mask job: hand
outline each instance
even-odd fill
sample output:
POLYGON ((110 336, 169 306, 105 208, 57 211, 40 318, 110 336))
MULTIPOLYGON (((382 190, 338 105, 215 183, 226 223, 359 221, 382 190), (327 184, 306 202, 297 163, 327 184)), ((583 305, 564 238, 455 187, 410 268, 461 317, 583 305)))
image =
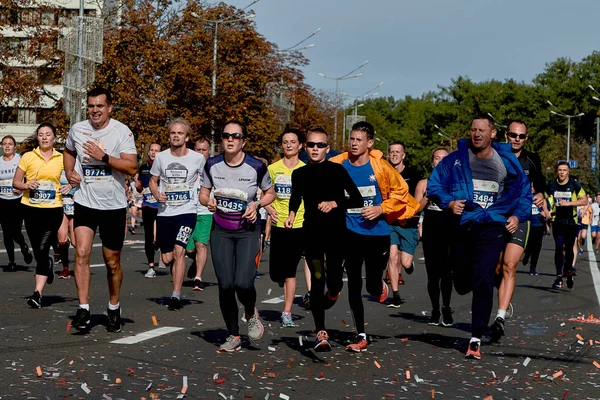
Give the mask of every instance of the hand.
POLYGON ((68 194, 71 191, 72 187, 70 184, 65 184, 67 185, 61 185, 59 189, 60 193, 64 195, 68 194))
POLYGON ((157 200, 158 202, 163 204, 166 203, 167 199, 167 195, 163 192, 159 192, 159 194, 157 200))
POLYGON ((87 141, 83 146, 84 153, 90 156, 96 160, 101 161, 103 157, 106 153, 94 142, 91 141, 87 141))
POLYGON ((21 193, 21 190, 14 188, 13 189, 13 194, 18 195, 21 193))
POLYGON ((207 204, 207 207, 210 212, 216 212, 217 206, 217 204, 216 199, 212 198, 212 200, 211 198, 207 204))
POLYGON ((291 215, 291 213, 286 220, 285 219, 284 225, 286 229, 292 229, 294 224, 295 219, 295 215, 291 215))
POLYGON ((551 217, 551 212, 548 210, 544 211, 542 211, 541 214, 545 219, 550 219, 551 217))
POLYGON ((570 206, 571 204, 572 203, 564 199, 561 199, 558 204, 561 206, 570 206))
POLYGON ((463 211, 465 206, 466 200, 454 200, 449 203, 449 208, 453 213, 457 215, 461 215, 463 211))
POLYGON ((541 208, 545 200, 544 196, 542 193, 538 193, 533 197, 533 201, 536 207, 541 208))
POLYGON ((269 215, 273 221, 278 221, 279 215, 277 211, 272 207, 268 207, 270 208, 266 208, 267 211, 269 215))
POLYGON ((330 202, 325 201, 323 202, 321 202, 318 206, 318 208, 321 212, 326 213, 330 212, 332 209, 337 208, 337 203, 334 201, 328 201, 330 202))
POLYGON ((251 202, 247 207, 245 212, 242 217, 249 221, 250 222, 255 222, 257 218, 257 214, 258 202, 251 202))
POLYGON ((381 206, 368 206, 366 207, 365 207, 361 210, 361 214, 365 220, 373 220, 379 217, 383 212, 383 211, 381 206))
POLYGON ((508 232, 512 233, 516 232, 517 228, 518 228, 519 222, 518 218, 514 216, 510 216, 512 217, 509 217, 505 225, 508 232))
POLYGON ((39 181, 36 179, 33 180, 28 182, 27 183, 27 189, 31 190, 32 189, 37 189, 39 186, 39 181))
POLYGON ((73 187, 76 186, 80 185, 81 181, 81 178, 79 174, 74 171, 70 172, 72 173, 66 174, 67 179, 69 182, 73 187))

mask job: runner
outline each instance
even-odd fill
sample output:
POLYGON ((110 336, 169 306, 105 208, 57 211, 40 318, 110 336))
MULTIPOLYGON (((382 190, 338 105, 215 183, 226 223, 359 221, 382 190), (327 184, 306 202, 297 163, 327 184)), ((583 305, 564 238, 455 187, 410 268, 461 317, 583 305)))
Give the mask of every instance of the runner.
POLYGON ((42 123, 36 130, 38 147, 23 154, 16 169, 12 185, 16 189, 24 192, 21 201, 24 206, 23 212, 26 230, 31 242, 32 248, 36 262, 35 289, 33 294, 26 302, 33 308, 42 308, 42 294, 46 284, 52 284, 54 280, 53 259, 49 254, 52 242, 61 224, 63 215, 61 193, 68 193, 71 189, 71 185, 60 186, 60 177, 63 170, 63 155, 56 151, 53 147, 56 136, 56 129, 51 123, 42 123))
POLYGON ((348 248, 344 265, 348 280, 348 297, 357 336, 354 341, 345 348, 349 351, 357 352, 366 351, 368 343, 365 331, 364 310, 362 299, 362 279, 363 261, 365 265, 366 284, 367 292, 382 302, 388 297, 388 287, 381 279, 388 263, 390 244, 390 228, 387 221, 395 222, 409 218, 417 212, 419 204, 409 193, 408 186, 393 167, 382 158, 383 154, 378 150, 373 150, 375 130, 370 123, 363 121, 352 125, 349 141, 350 151, 334 157, 330 161, 342 164, 361 193, 363 200, 362 207, 346 209, 347 238, 344 243, 348 248))
POLYGON ((265 207, 273 224, 271 228, 271 242, 269 260, 269 274, 272 281, 278 283, 280 287, 283 287, 284 299, 283 311, 281 317, 283 327, 293 327, 297 325, 293 322, 291 311, 296 291, 296 270, 304 251, 303 247, 302 225, 304 218, 304 209, 303 204, 300 205, 292 229, 285 229, 285 221, 289 213, 289 201, 292 189, 291 178, 293 172, 306 164, 298 159, 298 155, 303 143, 303 134, 297 129, 287 129, 282 134, 279 141, 282 147, 283 158, 268 167, 269 174, 275 190, 275 199, 272 204, 265 207))
MULTIPOLYGON (((419 241, 418 224, 419 226, 419 215, 416 215, 403 221, 399 221, 390 225, 391 235, 391 243, 389 259, 387 267, 387 274, 390 279, 390 284, 392 288, 392 299, 388 306, 395 308, 399 308, 401 304, 398 285, 404 283, 401 272, 400 267, 403 267, 407 274, 412 274, 414 270, 414 253, 419 241), (398 281, 391 278, 398 276, 398 281)), ((414 198, 416 186, 421 178, 416 169, 406 167, 404 160, 406 156, 405 147, 403 143, 399 142, 394 142, 390 144, 388 157, 391 164, 400 174, 409 187, 409 192, 414 198)))
MULTIPOLYGON (((194 260, 188 272, 188 278, 195 280, 193 291, 200 291, 204 289, 204 284, 202 280, 202 274, 207 262, 208 254, 208 249, 207 245, 210 237, 210 232, 212 227, 213 213, 209 211, 207 207, 198 202, 197 207, 197 211, 196 224, 194 230, 186 248, 187 255, 194 260)), ((207 161, 210 156, 211 141, 206 138, 199 138, 194 145, 194 151, 203 155, 207 161)), ((196 197, 199 197, 201 182, 201 178, 196 188, 197 193, 196 197)))
POLYGON ((506 232, 514 233, 518 228, 519 223, 528 221, 531 211, 532 198, 529 181, 518 161, 510 149, 510 144, 500 144, 493 141, 496 134, 494 123, 489 116, 482 116, 474 119, 471 124, 471 140, 462 139, 458 143, 458 150, 447 156, 433 171, 428 182, 428 197, 436 202, 443 209, 449 209, 459 217, 452 218, 460 223, 451 227, 453 242, 451 246, 454 285, 459 294, 465 294, 473 289, 472 308, 472 334, 466 355, 469 358, 480 359, 481 339, 490 319, 493 303, 494 276, 497 263, 501 252, 504 247, 504 236, 506 232))
POLYGON ((143 194, 137 191, 136 187, 136 183, 139 179, 139 175, 137 174, 131 178, 131 181, 129 185, 129 190, 131 194, 130 207, 129 206, 130 221, 131 225, 127 227, 130 234, 135 235, 136 219, 143 218, 142 215, 141 210, 143 202, 143 194))
POLYGON ((23 223, 23 207, 21 203, 22 192, 13 186, 13 180, 17 166, 21 157, 15 153, 16 143, 15 138, 9 135, 2 138, 2 149, 4 153, 0 160, 0 210, 0 224, 2 229, 4 246, 6 250, 9 262, 4 271, 9 272, 13 272, 17 270, 14 253, 14 242, 19 245, 26 264, 30 264, 33 260, 33 256, 26 243, 23 235, 21 231, 23 223))
POLYGON ((556 279, 551 288, 559 289, 564 287, 563 276, 567 276, 567 286, 570 290, 574 285, 572 270, 574 255, 573 250, 577 236, 577 206, 583 206, 587 204, 588 200, 585 192, 579 183, 573 179, 569 177, 570 169, 568 163, 562 161, 558 163, 557 172, 557 179, 549 183, 547 191, 552 212, 552 232, 555 244, 555 253, 554 257, 556 270, 556 279))
MULTIPOLYGON (((511 301, 515 288, 516 273, 517 265, 522 257, 529 233, 529 217, 528 220, 520 223, 516 231, 507 236, 507 240, 499 266, 501 270, 501 282, 498 289, 498 308, 496 318, 490 328, 492 341, 498 341, 504 334, 505 330, 504 323, 506 318, 512 316, 513 309, 511 301)), ((545 181, 539 156, 525 149, 524 146, 528 139, 527 126, 523 121, 515 120, 509 124, 506 136, 512 151, 518 159, 521 166, 531 183, 529 189, 533 186, 533 201, 530 206, 530 215, 532 207, 545 209, 545 181)))
MULTIPOLYGON (((583 255, 587 237, 587 233, 589 226, 592 221, 593 215, 592 207, 591 206, 592 202, 591 195, 587 194, 588 203, 586 205, 582 206, 579 212, 580 223, 579 224, 579 230, 577 244, 579 255, 583 255)), ((573 272, 576 277, 575 270, 573 272)))
POLYGON ((593 213, 591 231, 592 240, 594 245, 594 250, 597 255, 600 244, 600 235, 597 234, 600 232, 600 193, 597 193, 595 200, 591 205, 593 213))
MULTIPOLYGON (((543 238, 545 236, 546 228, 546 219, 549 218, 550 214, 546 207, 537 207, 534 200, 532 207, 532 213, 530 221, 530 228, 527 242, 523 257, 523 265, 530 263, 530 267, 529 274, 533 276, 538 276, 537 265, 542 246, 543 238)), ((532 184, 532 193, 536 192, 532 184)), ((548 203, 544 198, 544 204, 548 203)))
POLYGON ((245 124, 238 121, 230 121, 225 124, 221 134, 223 151, 220 155, 210 158, 206 164, 202 179, 200 198, 201 203, 214 213, 214 223, 210 238, 212 260, 219 286, 219 304, 229 335, 224 343, 220 346, 219 351, 234 352, 241 349, 241 340, 239 333, 237 296, 244 308, 248 329, 248 337, 252 340, 259 340, 265 331, 256 308, 256 290, 254 284, 256 267, 255 260, 260 250, 260 229, 258 217, 258 209, 271 203, 275 197, 267 168, 262 162, 242 151, 246 143, 247 131, 245 124), (259 189, 264 193, 260 201, 256 201, 256 196, 259 189), (214 198, 210 197, 214 188, 214 198))
MULTIPOLYGON (((452 213, 448 210, 442 210, 437 203, 427 198, 427 180, 423 179, 416 185, 415 194, 420 200, 421 208, 424 208, 423 229, 423 249, 428 280, 427 287, 432 306, 432 310, 429 325, 440 325, 440 318, 443 326, 449 327, 454 325, 450 303, 452 292, 452 275, 449 267, 450 261, 450 249, 451 237, 448 233, 448 227, 452 222, 452 213), (442 295, 442 307, 440 312, 440 291, 442 295)), ((438 147, 432 151, 432 165, 434 169, 450 152, 444 147, 438 147)))
MULTIPOLYGON (((74 205, 73 196, 77 189, 75 186, 70 192, 62 194, 63 208, 63 218, 59 229, 58 229, 56 241, 56 248, 58 256, 58 261, 60 261, 63 267, 62 271, 58 275, 59 279, 69 279, 71 276, 71 272, 69 268, 69 249, 71 244, 76 248, 76 241, 74 233, 73 219, 74 211, 74 205)), ((63 186, 69 184, 64 171, 62 171, 60 179, 60 185, 63 186)))
POLYGON ((345 255, 347 231, 345 217, 346 209, 362 207, 364 203, 361 194, 344 167, 326 160, 326 155, 330 149, 327 132, 321 127, 315 126, 308 129, 306 146, 310 162, 292 173, 292 190, 289 206, 289 215, 285 222, 286 229, 293 229, 296 216, 303 200, 305 210, 303 226, 303 233, 305 240, 305 255, 311 274, 310 308, 314 319, 317 336, 314 347, 314 351, 330 351, 331 347, 325 325, 325 309, 331 308, 338 299, 343 286, 343 263, 345 255), (348 192, 349 200, 345 197, 348 192), (324 293, 326 285, 328 290, 324 293))
POLYGON ((191 128, 189 122, 183 118, 176 118, 168 125, 170 148, 157 154, 151 169, 150 189, 152 194, 159 204, 157 220, 157 234, 163 262, 168 265, 172 265, 173 285, 173 291, 168 303, 169 310, 181 310, 181 290, 183 283, 185 271, 185 250, 196 224, 196 213, 198 199, 195 195, 200 174, 206 161, 203 155, 188 149, 186 145, 191 128))
POLYGON ((140 167, 135 186, 135 190, 143 195, 141 209, 144 228, 144 250, 148 264, 148 271, 143 275, 147 278, 156 278, 155 263, 155 253, 157 248, 156 233, 156 220, 158 212, 158 203, 150 191, 149 183, 152 176, 150 171, 156 156, 161 150, 161 146, 157 143, 153 143, 149 146, 147 162, 140 167))
POLYGON ((125 180, 127 175, 134 176, 137 171, 137 155, 133 135, 129 128, 120 122, 111 118, 112 106, 111 94, 107 89, 97 88, 87 92, 87 103, 89 119, 73 125, 66 140, 64 159, 65 173, 70 183, 79 187, 74 196, 74 222, 76 242, 76 251, 74 272, 79 302, 79 307, 73 321, 73 325, 77 330, 89 331, 90 317, 89 295, 90 275, 90 258, 93 241, 98 228, 102 245, 102 252, 106 264, 107 278, 110 296, 107 309, 108 321, 106 328, 107 332, 121 332, 120 290, 123 277, 121 265, 121 253, 126 227, 126 215, 127 199, 125 191, 125 180))

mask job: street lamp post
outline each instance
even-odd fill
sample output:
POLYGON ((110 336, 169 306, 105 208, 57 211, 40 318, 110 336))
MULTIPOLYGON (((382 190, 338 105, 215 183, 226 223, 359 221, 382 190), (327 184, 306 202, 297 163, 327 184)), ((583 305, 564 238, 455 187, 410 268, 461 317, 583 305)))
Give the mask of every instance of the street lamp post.
MULTIPOLYGON (((600 149, 600 117, 596 117, 596 149, 600 149)), ((592 85, 588 85, 588 86, 597 96, 592 96, 592 99, 598 102, 600 102, 600 98, 598 96, 600 96, 600 92, 597 91, 592 85)), ((596 186, 595 186, 597 193, 600 189, 599 182, 599 175, 597 170, 595 174, 596 182, 596 186)), ((597 164, 597 160, 594 160, 595 164, 596 164, 596 168, 598 168, 597 164)))
POLYGON ((363 73, 353 74, 357 71, 362 68, 370 62, 367 60, 356 68, 352 70, 346 74, 338 77, 331 77, 321 73, 319 75, 324 78, 334 80, 336 81, 335 96, 335 104, 334 127, 334 138, 333 142, 335 147, 337 144, 337 135, 338 115, 337 117, 339 106, 339 96, 338 92, 339 88, 339 81, 346 80, 361 77, 363 73))
POLYGON ((495 125, 501 128, 506 129, 508 128, 508 126, 501 123, 495 118, 494 117, 491 113, 488 112, 487 115, 493 120, 495 125))
POLYGON ((571 132, 570 128, 571 118, 575 118, 576 117, 578 118, 586 114, 580 113, 576 115, 570 115, 565 113, 559 109, 548 100, 547 102, 550 106, 555 108, 557 110, 550 110, 550 113, 559 116, 566 118, 567 118, 568 122, 567 143, 567 148, 566 159, 568 163, 570 160, 570 138, 571 132))
POLYGON ((437 125, 434 125, 434 128, 438 130, 438 135, 445 139, 449 141, 450 145, 450 150, 453 151, 453 138, 443 130, 437 125))
MULTIPOLYGON (((376 92, 374 94, 373 91, 382 86, 385 83, 382 81, 375 86, 366 92, 361 95, 357 96, 346 94, 348 93, 341 92, 342 95, 349 97, 354 99, 354 117, 358 116, 358 107, 365 105, 363 104, 359 105, 359 101, 363 100, 363 101, 370 97, 374 97, 380 94, 376 92)), ((342 148, 346 140, 346 133, 347 127, 345 127, 345 123, 346 117, 344 110, 344 124, 342 138, 342 148)))

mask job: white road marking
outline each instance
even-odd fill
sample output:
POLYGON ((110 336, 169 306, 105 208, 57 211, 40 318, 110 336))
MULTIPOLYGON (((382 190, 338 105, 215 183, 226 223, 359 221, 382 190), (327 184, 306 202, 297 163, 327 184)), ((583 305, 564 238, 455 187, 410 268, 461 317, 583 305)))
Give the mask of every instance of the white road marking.
POLYGON ((116 344, 134 344, 168 334, 185 329, 180 327, 170 327, 162 327, 148 331, 132 336, 127 337, 109 342, 116 344))
MULTIPOLYGON (((260 303, 269 304, 279 304, 284 302, 284 295, 280 296, 265 300, 260 303)), ((302 297, 301 295, 295 295, 295 298, 302 297)))
POLYGON ((590 269, 598 301, 600 305, 600 271, 596 259, 592 242, 591 232, 592 231, 588 229, 587 247, 589 263, 590 265, 590 269))
POLYGON ((90 264, 90 268, 104 267, 106 265, 103 263, 99 264, 90 264))

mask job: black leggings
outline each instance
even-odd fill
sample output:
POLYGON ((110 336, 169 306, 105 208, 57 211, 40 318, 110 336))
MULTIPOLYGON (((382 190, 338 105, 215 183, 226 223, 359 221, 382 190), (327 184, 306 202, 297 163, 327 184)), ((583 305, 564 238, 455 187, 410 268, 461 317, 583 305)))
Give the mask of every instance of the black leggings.
POLYGON ((348 280, 348 294, 349 302, 352 313, 357 334, 365 333, 364 322, 364 308, 362 298, 362 272, 363 260, 365 265, 366 283, 367 292, 371 295, 377 297, 381 296, 383 283, 382 278, 384 272, 389 258, 390 236, 375 236, 361 235, 350 231, 346 243, 348 249, 345 263, 344 264, 347 274, 348 280))
POLYGON ((154 230, 155 222, 157 217, 158 209, 146 206, 142 206, 142 218, 144 226, 144 246, 145 254, 147 258, 148 264, 154 264, 155 251, 154 236, 154 230))
POLYGON ((23 206, 19 197, 18 199, 10 200, 0 199, 0 223, 3 234, 3 242, 8 256, 9 262, 13 263, 15 261, 14 250, 14 243, 17 243, 22 250, 27 246, 23 235, 21 231, 23 223, 23 206))
POLYGON ((440 290, 442 297, 442 305, 449 308, 452 292, 452 270, 450 262, 450 248, 452 236, 449 233, 448 226, 450 220, 446 213, 438 211, 425 212, 423 223, 423 249, 425 260, 426 270, 428 278, 427 287, 433 310, 440 310, 440 290))
POLYGON ((541 251, 544 234, 546 230, 544 226, 530 226, 529 236, 525 251, 526 255, 530 256, 530 269, 536 269, 539 257, 541 251))
POLYGON ((555 255, 554 257, 557 276, 567 275, 571 273, 574 257, 573 249, 577 236, 577 225, 568 225, 556 222, 552 224, 552 231, 555 243, 555 255))
POLYGON ((42 208, 25 206, 24 217, 26 230, 30 240, 34 257, 36 261, 36 275, 50 276, 51 272, 50 267, 49 252, 53 242, 56 240, 56 234, 62 222, 63 216, 63 211, 62 207, 48 208, 42 208))
POLYGON ((256 269, 256 259, 260 250, 261 232, 259 226, 251 225, 247 228, 236 231, 225 230, 214 224, 210 237, 210 243, 212 259, 219 286, 219 305, 230 336, 239 336, 238 307, 236 300, 236 293, 238 299, 242 304, 247 315, 253 314, 256 302, 256 290, 254 284, 256 269))

